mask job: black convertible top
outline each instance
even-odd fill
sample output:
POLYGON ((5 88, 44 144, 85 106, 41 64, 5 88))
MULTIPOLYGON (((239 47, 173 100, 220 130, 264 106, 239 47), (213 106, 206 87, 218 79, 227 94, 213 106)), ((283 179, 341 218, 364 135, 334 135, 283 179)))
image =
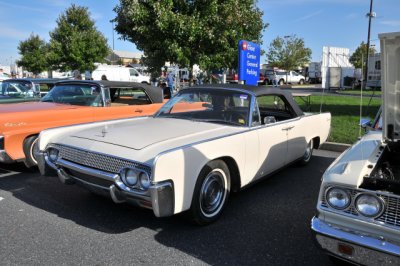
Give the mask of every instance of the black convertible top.
POLYGON ((98 81, 90 80, 65 80, 56 83, 56 85, 69 84, 82 84, 89 85, 91 84, 111 88, 109 89, 139 88, 144 90, 152 102, 153 103, 162 103, 164 99, 163 94, 163 88, 151 86, 147 84, 143 83, 132 82, 126 81, 114 81, 102 80, 98 81))
POLYGON ((197 88, 214 89, 232 89, 248 91, 249 93, 253 94, 257 97, 263 95, 276 95, 283 96, 291 106, 298 117, 305 114, 303 112, 300 108, 294 99, 291 93, 277 88, 268 88, 264 86, 252 86, 236 84, 204 84, 186 88, 184 89, 193 89, 197 88))

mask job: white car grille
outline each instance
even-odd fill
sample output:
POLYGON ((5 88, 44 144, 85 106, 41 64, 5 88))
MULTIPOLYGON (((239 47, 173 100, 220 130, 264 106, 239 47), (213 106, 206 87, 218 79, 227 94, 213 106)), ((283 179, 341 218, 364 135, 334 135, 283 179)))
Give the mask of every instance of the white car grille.
POLYGON ((59 156, 63 159, 81 165, 101 170, 112 173, 119 173, 122 168, 129 167, 140 169, 146 171, 150 177, 151 175, 151 169, 149 166, 141 164, 137 162, 131 161, 116 157, 104 154, 88 151, 86 150, 68 146, 56 144, 51 146, 59 150, 59 156))

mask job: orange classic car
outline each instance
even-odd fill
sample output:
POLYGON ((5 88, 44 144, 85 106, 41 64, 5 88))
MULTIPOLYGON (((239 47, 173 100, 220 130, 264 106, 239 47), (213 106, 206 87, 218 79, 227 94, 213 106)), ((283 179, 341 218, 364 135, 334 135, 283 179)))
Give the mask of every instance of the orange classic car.
POLYGON ((159 109, 165 101, 163 95, 163 89, 140 83, 128 82, 70 80, 57 82, 50 92, 38 102, 10 104, 0 106, 0 163, 10 163, 22 160, 28 168, 37 164, 34 151, 36 146, 38 134, 43 130, 49 128, 84 123, 105 120, 151 115, 159 109))

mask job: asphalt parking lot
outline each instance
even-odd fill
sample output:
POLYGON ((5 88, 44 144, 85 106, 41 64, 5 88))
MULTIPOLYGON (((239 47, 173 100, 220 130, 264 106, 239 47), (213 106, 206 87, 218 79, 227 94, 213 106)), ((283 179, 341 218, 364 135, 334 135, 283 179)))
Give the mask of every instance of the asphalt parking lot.
POLYGON ((0 165, 0 256, 2 265, 164 265, 331 265, 327 256, 315 247, 309 225, 314 212, 322 173, 339 153, 324 151, 316 151, 310 163, 306 167, 291 166, 270 178, 256 184, 232 196, 220 220, 206 227, 200 227, 190 224, 183 214, 167 218, 156 218, 151 211, 130 206, 125 204, 117 205, 110 200, 94 195, 80 187, 62 185, 57 178, 39 176, 39 173, 26 170, 22 164, 0 165))

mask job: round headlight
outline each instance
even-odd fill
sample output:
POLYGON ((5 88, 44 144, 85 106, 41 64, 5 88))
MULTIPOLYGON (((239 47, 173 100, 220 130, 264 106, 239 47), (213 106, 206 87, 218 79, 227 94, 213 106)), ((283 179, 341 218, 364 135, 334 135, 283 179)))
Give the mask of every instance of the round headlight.
POLYGON ((357 197, 355 203, 356 208, 358 212, 364 216, 369 217, 375 217, 380 214, 383 208, 383 204, 382 200, 381 200, 375 196, 366 194, 362 194, 357 197))
POLYGON ((59 152, 58 150, 54 148, 50 148, 48 151, 48 156, 50 161, 54 163, 55 162, 56 162, 58 158, 59 152))
POLYGON ((141 172, 139 176, 140 184, 143 189, 148 189, 150 185, 150 179, 147 173, 145 172, 141 172))
POLYGON ((129 168, 127 168, 123 170, 121 174, 122 174, 122 178, 124 182, 126 185, 131 187, 136 185, 138 180, 138 174, 136 170, 129 168))
POLYGON ((350 205, 351 201, 349 194, 344 190, 339 188, 331 188, 327 191, 326 195, 326 199, 329 205, 333 208, 341 210, 346 208, 350 205))

